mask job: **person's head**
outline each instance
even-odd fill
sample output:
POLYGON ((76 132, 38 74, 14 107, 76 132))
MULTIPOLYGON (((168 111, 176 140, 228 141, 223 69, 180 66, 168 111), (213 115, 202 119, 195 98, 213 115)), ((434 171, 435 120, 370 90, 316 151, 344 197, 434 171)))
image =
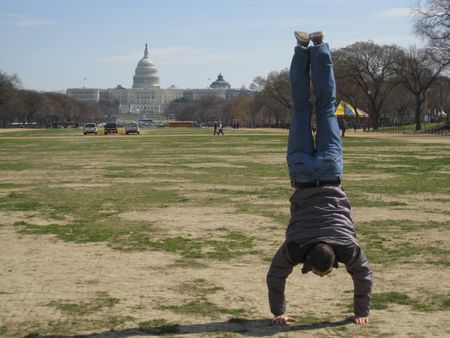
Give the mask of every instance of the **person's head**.
POLYGON ((316 244, 308 251, 307 256, 308 263, 310 264, 313 273, 322 277, 328 274, 332 271, 336 257, 332 247, 325 243, 316 244))

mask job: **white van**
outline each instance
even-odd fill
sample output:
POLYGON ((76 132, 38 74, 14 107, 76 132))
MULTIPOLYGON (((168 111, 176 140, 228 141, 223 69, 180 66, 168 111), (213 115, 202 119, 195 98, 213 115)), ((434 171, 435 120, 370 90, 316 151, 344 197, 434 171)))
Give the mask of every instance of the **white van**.
POLYGON ((85 123, 83 129, 83 134, 85 135, 89 134, 93 134, 98 135, 98 129, 96 124, 94 123, 85 123))
POLYGON ((126 133, 127 135, 133 133, 137 134, 138 136, 140 133, 140 128, 138 123, 136 122, 128 122, 125 127, 126 133))

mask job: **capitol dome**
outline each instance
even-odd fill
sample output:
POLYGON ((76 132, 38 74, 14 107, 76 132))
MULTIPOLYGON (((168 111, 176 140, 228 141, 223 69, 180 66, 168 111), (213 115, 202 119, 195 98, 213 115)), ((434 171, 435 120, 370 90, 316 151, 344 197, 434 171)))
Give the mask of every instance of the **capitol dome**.
POLYGON ((154 63, 149 57, 148 54, 147 43, 145 46, 144 57, 138 62, 133 79, 133 84, 132 88, 159 88, 160 84, 158 72, 154 63))
POLYGON ((217 80, 216 80, 210 84, 210 88, 215 89, 230 89, 231 85, 226 81, 224 79, 222 74, 220 73, 218 76, 217 80))

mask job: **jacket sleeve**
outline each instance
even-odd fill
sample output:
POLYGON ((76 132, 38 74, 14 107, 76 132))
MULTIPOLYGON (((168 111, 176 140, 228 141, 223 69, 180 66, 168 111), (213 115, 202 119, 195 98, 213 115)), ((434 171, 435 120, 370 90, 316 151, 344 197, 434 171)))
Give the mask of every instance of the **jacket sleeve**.
POLYGON ((283 314, 286 310, 285 299, 285 295, 284 295, 286 279, 289 276, 293 269, 294 265, 289 258, 287 246, 284 242, 275 255, 269 269, 266 280, 268 288, 268 294, 270 309, 273 315, 276 316, 283 314))
POLYGON ((354 259, 346 265, 347 272, 350 274, 353 280, 354 288, 354 314, 357 316, 366 317, 369 313, 369 309, 371 301, 372 279, 372 270, 369 264, 366 256, 361 248, 357 245, 355 245, 354 259))

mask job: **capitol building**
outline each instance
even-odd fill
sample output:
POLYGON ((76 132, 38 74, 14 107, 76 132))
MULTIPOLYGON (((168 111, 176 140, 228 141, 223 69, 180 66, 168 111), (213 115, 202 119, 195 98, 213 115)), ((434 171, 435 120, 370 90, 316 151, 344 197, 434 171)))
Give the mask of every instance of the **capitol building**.
POLYGON ((229 83, 225 81, 222 74, 219 74, 217 79, 209 85, 209 88, 201 89, 178 89, 173 86, 166 89, 161 89, 158 71, 154 62, 149 56, 148 48, 146 43, 143 57, 137 64, 133 78, 132 88, 125 88, 120 85, 111 89, 79 88, 71 88, 67 89, 67 95, 78 101, 88 103, 108 102, 110 103, 119 102, 119 109, 121 114, 159 114, 164 112, 166 107, 173 101, 177 99, 184 98, 188 100, 201 100, 207 98, 218 98, 226 100, 239 95, 250 95, 250 91, 245 89, 232 89, 229 83))

